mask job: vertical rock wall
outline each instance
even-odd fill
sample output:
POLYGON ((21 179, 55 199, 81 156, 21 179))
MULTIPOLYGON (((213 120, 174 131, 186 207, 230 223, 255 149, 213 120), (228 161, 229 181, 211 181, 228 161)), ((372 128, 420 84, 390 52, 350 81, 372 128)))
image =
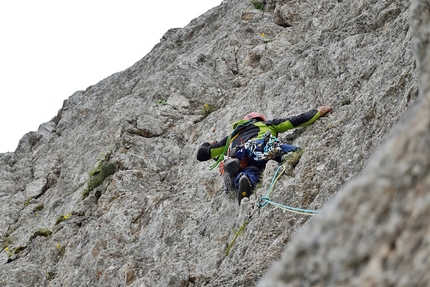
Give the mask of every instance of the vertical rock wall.
MULTIPOLYGON (((417 70, 411 48, 412 31, 409 25, 409 3, 404 1, 315 1, 267 1, 261 10, 244 0, 228 0, 189 23, 186 27, 169 30, 151 52, 131 67, 70 96, 53 119, 23 137, 15 153, 0 154, 0 265, 0 286, 254 286, 280 256, 286 244, 292 246, 286 258, 307 258, 309 245, 334 244, 330 235, 351 238, 352 242, 345 245, 359 255, 331 253, 322 247, 311 247, 353 266, 369 266, 364 262, 373 262, 365 241, 360 241, 358 214, 371 217, 392 227, 382 235, 375 229, 375 238, 394 238, 401 220, 408 220, 399 209, 391 208, 388 200, 361 205, 355 203, 373 195, 374 188, 364 188, 344 204, 351 214, 349 218, 336 217, 339 227, 322 220, 343 210, 337 206, 346 196, 338 191, 345 185, 350 189, 361 181, 349 182, 360 175, 378 146, 411 106, 417 107, 408 115, 411 120, 421 115, 418 107, 428 105, 422 100, 415 104, 418 95, 417 70), (288 166, 286 172, 277 182, 271 197, 273 201, 292 206, 323 210, 323 214, 314 219, 267 206, 254 212, 260 197, 265 194, 277 167, 275 163, 268 164, 263 183, 253 196, 239 208, 234 193, 224 194, 221 180, 216 170, 209 171, 210 162, 198 163, 194 157, 200 142, 221 138, 230 132, 232 123, 250 111, 258 111, 270 118, 291 116, 324 104, 332 105, 334 112, 310 126, 282 134, 281 141, 303 147, 305 152, 295 168, 288 166), (322 238, 303 239, 303 235, 291 242, 301 228, 306 232, 321 230, 322 238), (347 225, 354 229, 353 233, 342 233, 340 228, 347 225), (246 223, 243 234, 237 232, 246 223), (293 246, 304 246, 303 252, 293 246)), ((400 175, 409 165, 396 165, 394 159, 407 158, 405 153, 392 158, 379 151, 372 163, 382 161, 393 168, 393 173, 385 176, 383 169, 369 167, 366 172, 381 185, 380 193, 392 183, 381 179, 400 175)), ((302 259, 315 281, 296 281, 326 284, 324 274, 332 274, 332 266, 350 271, 342 265, 325 265, 322 271, 302 259)), ((424 141, 412 142, 405 136, 396 142, 396 148, 423 150, 424 141)), ((411 183, 421 178, 425 165, 425 154, 411 170, 411 183)), ((276 270, 271 276, 280 284, 287 282, 276 270)), ((293 281, 301 270, 288 267, 293 281)), ((387 250, 398 250, 403 243, 394 241, 395 249, 388 245, 387 250)), ((393 188, 388 196, 377 199, 400 196, 393 188)), ((425 128, 426 121, 411 125, 425 128)), ((411 196, 405 204, 412 204, 416 198, 411 196)), ((393 147, 385 143, 383 150, 393 147)), ((343 283, 335 277, 332 282, 343 283)))
POLYGON ((412 1, 411 10, 411 20, 413 32, 413 46, 417 61, 420 83, 420 98, 396 126, 371 160, 361 176, 347 185, 323 210, 322 214, 300 231, 283 254, 282 259, 265 276, 258 286, 427 286, 430 279, 428 271, 430 265, 429 256, 429 225, 428 220, 430 199, 428 193, 430 189, 430 156, 428 150, 430 143, 430 65, 430 3, 426 1, 412 1))

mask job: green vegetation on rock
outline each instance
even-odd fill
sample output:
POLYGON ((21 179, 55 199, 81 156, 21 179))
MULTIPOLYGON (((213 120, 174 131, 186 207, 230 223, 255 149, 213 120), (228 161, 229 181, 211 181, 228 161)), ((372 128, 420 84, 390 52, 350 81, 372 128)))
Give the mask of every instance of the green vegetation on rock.
POLYGON ((38 236, 48 237, 49 236, 52 234, 52 231, 48 229, 40 229, 36 231, 35 231, 30 238, 30 242, 31 241, 38 236))
POLYGON ((109 153, 105 155, 104 159, 100 160, 95 168, 89 172, 90 178, 87 184, 87 188, 85 188, 82 192, 82 199, 85 199, 89 194, 91 190, 101 185, 105 179, 109 176, 114 174, 115 173, 117 169, 117 165, 115 163, 109 162, 111 154, 112 153, 109 153))
POLYGON ((73 214, 69 213, 65 215, 62 215, 58 216, 54 225, 54 226, 57 225, 62 222, 65 221, 71 217, 72 215, 73 214))
POLYGON ((254 7, 255 8, 259 10, 263 10, 264 9, 265 1, 263 0, 250 0, 250 2, 254 7))

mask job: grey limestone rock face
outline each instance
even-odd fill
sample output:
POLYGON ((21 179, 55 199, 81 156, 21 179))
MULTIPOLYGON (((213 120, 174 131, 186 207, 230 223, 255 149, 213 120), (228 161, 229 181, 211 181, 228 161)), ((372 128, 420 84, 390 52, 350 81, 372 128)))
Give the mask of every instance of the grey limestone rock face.
POLYGON ((430 157, 428 151, 430 144, 430 71, 429 66, 430 6, 428 1, 413 1, 411 5, 411 28, 413 32, 413 46, 417 61, 420 83, 420 98, 396 126, 375 154, 359 178, 347 184, 324 208, 322 214, 299 232, 282 255, 282 259, 268 272, 258 286, 427 286, 430 279, 428 271, 430 266, 429 255, 429 227, 428 220, 430 180, 430 157))
POLYGON ((428 225, 424 220, 428 182, 428 96, 427 64, 428 22, 420 13, 428 8, 425 1, 414 1, 411 10, 407 1, 267 1, 264 10, 257 10, 249 1, 228 0, 180 28, 170 29, 150 53, 130 67, 70 96, 53 119, 23 137, 14 153, 0 154, 0 265, 0 286, 256 286, 265 273, 261 286, 311 286, 392 284, 399 287, 427 279, 420 262, 426 260, 426 237, 428 225), (276 183, 270 200, 295 207, 323 210, 315 217, 291 213, 269 206, 257 209, 259 199, 265 195, 278 166, 272 162, 268 164, 262 186, 239 208, 234 192, 223 193, 223 181, 216 170, 209 171, 210 162, 197 162, 196 151, 201 142, 220 139, 231 132, 231 125, 250 111, 262 112, 268 119, 292 116, 322 105, 331 105, 334 111, 309 126, 279 135, 282 141, 303 147, 304 153, 296 167, 289 167, 276 183), (402 277, 400 265, 411 270, 402 277), (412 45, 419 61, 415 61, 412 45))

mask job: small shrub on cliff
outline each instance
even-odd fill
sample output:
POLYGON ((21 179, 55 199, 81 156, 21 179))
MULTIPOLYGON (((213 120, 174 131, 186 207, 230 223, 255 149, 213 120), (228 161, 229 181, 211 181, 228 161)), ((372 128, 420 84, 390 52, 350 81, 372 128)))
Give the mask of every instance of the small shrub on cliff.
POLYGON ((5 249, 9 249, 7 248, 13 243, 11 238, 9 237, 5 237, 3 238, 2 239, 1 247, 3 251, 4 250, 9 251, 5 249))
POLYGON ((167 105, 167 101, 163 99, 158 99, 154 102, 158 105, 167 105))
POLYGON ((206 103, 203 105, 202 116, 206 118, 207 116, 215 110, 214 106, 210 104, 206 103))
POLYGON ((82 192, 82 199, 85 199, 89 194, 91 190, 101 185, 105 179, 109 176, 114 174, 115 173, 117 169, 117 165, 115 163, 109 162, 111 154, 112 153, 108 153, 103 159, 99 161, 95 168, 93 169, 89 172, 90 178, 87 184, 87 188, 85 188, 82 192))
POLYGON ((14 249, 14 254, 16 254, 20 252, 25 249, 26 249, 27 246, 19 246, 14 249))
POLYGON ((36 231, 32 234, 32 235, 29 240, 31 241, 35 238, 39 236, 47 237, 51 235, 52 233, 52 231, 48 229, 40 229, 36 231))
POLYGON ((294 167, 299 163, 300 159, 304 152, 304 149, 299 149, 299 150, 290 154, 287 154, 283 159, 284 163, 286 163, 293 167, 294 167))
POLYGON ((32 197, 28 198, 24 203, 24 206, 27 207, 30 203, 33 198, 32 197))
POLYGON ((116 169, 116 164, 112 163, 108 163, 104 162, 100 168, 100 171, 92 176, 88 182, 88 189, 91 190, 100 185, 101 185, 104 180, 109 176, 115 173, 116 169))
POLYGON ((351 102, 351 100, 349 99, 343 99, 341 103, 341 106, 349 105, 351 102))
POLYGON ((263 11, 265 4, 265 0, 250 0, 250 2, 254 7, 255 8, 259 10, 262 10, 263 11))
POLYGON ((88 198, 88 196, 90 192, 91 191, 87 188, 85 188, 82 192, 81 194, 82 198, 82 200, 86 198, 87 196, 88 198))
POLYGON ((268 36, 264 34, 266 33, 262 33, 261 36, 264 43, 268 43, 272 41, 269 37, 266 37, 268 36))
POLYGON ((70 218, 72 215, 73 214, 69 213, 65 215, 62 215, 58 216, 54 225, 54 226, 57 225, 62 222, 70 218))
POLYGON ((8 257, 12 257, 15 254, 17 254, 23 250, 27 248, 27 246, 19 246, 13 249, 9 249, 8 247, 5 249, 7 252, 8 257))
POLYGON ((39 203, 33 210, 33 212, 37 212, 43 210, 44 206, 44 205, 43 201, 42 203, 39 203))
POLYGON ((64 256, 65 252, 65 247, 61 246, 61 245, 59 242, 56 246, 56 248, 61 256, 64 256))

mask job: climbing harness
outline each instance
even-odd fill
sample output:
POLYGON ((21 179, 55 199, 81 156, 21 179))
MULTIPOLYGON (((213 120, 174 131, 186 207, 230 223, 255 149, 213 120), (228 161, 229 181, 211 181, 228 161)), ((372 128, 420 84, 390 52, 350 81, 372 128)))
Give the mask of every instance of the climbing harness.
MULTIPOLYGON (((236 147, 236 149, 234 153, 234 157, 238 158, 242 161, 246 162, 246 159, 252 157, 256 161, 268 161, 282 155, 283 154, 282 145, 278 138, 272 135, 270 131, 267 131, 261 139, 253 140, 249 140, 241 145, 236 147)), ((232 139, 234 139, 237 134, 238 128, 227 138, 226 144, 222 153, 214 164, 210 166, 211 170, 217 166, 224 161, 226 153, 230 155, 229 148, 230 143, 232 139)), ((239 127, 242 128, 248 124, 247 122, 239 127)))
POLYGON ((319 213, 319 210, 312 210, 299 208, 295 208, 290 206, 284 205, 274 202, 269 199, 269 197, 273 189, 274 185, 279 178, 285 171, 285 167, 286 166, 283 165, 279 166, 275 173, 266 195, 259 200, 258 207, 261 208, 267 205, 267 204, 271 204, 276 207, 286 210, 290 212, 305 215, 315 215, 319 213), (281 168, 283 170, 280 172, 281 168))
POLYGON ((250 124, 256 121, 254 120, 256 119, 251 119, 237 126, 234 130, 228 137, 223 151, 218 157, 217 161, 213 164, 210 166, 210 170, 214 169, 218 164, 224 160, 225 156, 226 155, 229 148, 230 143, 233 138, 243 129, 250 124))
POLYGON ((245 143, 244 147, 249 157, 254 156, 254 160, 259 161, 268 161, 282 155, 282 150, 281 143, 278 138, 272 135, 270 131, 267 131, 263 136, 263 138, 256 140, 249 140, 245 143))

